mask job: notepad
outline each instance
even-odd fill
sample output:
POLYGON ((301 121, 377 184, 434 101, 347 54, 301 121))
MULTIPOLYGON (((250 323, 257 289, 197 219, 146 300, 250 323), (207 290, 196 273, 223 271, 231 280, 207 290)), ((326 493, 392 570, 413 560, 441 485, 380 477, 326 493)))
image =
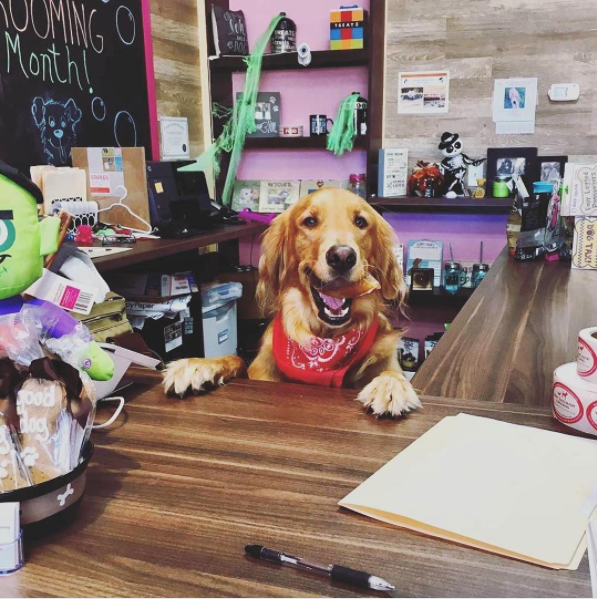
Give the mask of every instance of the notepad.
POLYGON ((555 569, 577 569, 586 548, 586 528, 595 503, 593 489, 597 480, 597 441, 542 430, 464 414, 442 420, 339 502, 341 506, 385 522, 466 545, 555 569))

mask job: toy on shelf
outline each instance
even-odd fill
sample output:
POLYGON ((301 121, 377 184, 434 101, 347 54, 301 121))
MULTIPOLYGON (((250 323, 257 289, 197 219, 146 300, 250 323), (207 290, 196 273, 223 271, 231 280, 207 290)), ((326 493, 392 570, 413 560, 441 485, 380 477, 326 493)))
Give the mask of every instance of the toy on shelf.
POLYGON ((429 198, 440 197, 444 178, 437 164, 419 161, 408 181, 408 192, 410 196, 415 196, 429 198))
POLYGON ((486 179, 484 178, 478 178, 477 181, 477 187, 474 193, 473 197, 476 199, 481 199, 485 197, 486 193, 486 179))
POLYGON ((445 197, 452 198, 459 196, 465 196, 466 192, 463 182, 467 165, 477 166, 483 163, 485 159, 473 160, 463 153, 463 145, 459 135, 446 132, 441 136, 441 141, 438 147, 442 152, 444 158, 440 164, 440 168, 444 179, 442 188, 442 192, 445 197))

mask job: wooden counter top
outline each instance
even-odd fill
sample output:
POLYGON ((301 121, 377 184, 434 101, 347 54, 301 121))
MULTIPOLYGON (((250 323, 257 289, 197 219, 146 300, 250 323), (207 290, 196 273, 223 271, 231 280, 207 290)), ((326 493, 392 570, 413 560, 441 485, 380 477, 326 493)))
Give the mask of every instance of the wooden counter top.
MULTIPOLYGON (((125 391, 127 404, 116 424, 91 436, 96 448, 88 473, 86 494, 70 525, 27 544, 27 562, 22 570, 0 582, 0 596, 13 597, 160 597, 364 597, 392 596, 341 585, 311 574, 249 559, 244 554, 244 544, 257 543, 325 563, 333 562, 369 571, 396 584, 395 597, 589 597, 592 592, 586 555, 577 571, 551 570, 390 526, 338 507, 339 500, 444 417, 462 412, 557 431, 566 430, 544 408, 422 397, 424 408, 400 419, 376 419, 364 413, 354 391, 239 380, 208 395, 181 400, 164 397, 158 373, 143 372, 136 385, 125 391)), ((114 407, 101 407, 97 421, 106 420, 114 407)))
POLYGON ((422 394, 484 401, 505 402, 539 406, 550 406, 553 369, 576 358, 578 331, 584 328, 597 325, 597 272, 572 270, 569 263, 543 261, 520 263, 508 255, 506 247, 496 261, 483 282, 463 308, 413 380, 413 384, 422 394))

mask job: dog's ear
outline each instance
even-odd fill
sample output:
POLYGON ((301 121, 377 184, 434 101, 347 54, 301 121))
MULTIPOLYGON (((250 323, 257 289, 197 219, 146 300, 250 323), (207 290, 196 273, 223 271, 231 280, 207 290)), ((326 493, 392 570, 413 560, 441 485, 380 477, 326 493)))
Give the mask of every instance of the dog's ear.
POLYGON ((373 250, 372 261, 375 267, 372 273, 378 279, 381 286, 381 292, 384 299, 402 305, 406 296, 407 288, 400 268, 394 252, 394 247, 397 241, 395 232, 385 219, 375 212, 376 234, 375 246, 373 250))
POLYGON ((289 223, 289 217, 290 209, 275 218, 264 236, 262 243, 262 253, 259 264, 259 280, 256 294, 259 305, 264 315, 271 315, 277 311, 279 292, 288 272, 289 264, 288 249, 289 223))
POLYGON ((71 121, 72 125, 76 125, 80 120, 82 116, 82 112, 71 98, 66 103, 64 107, 67 118, 71 121))
POLYGON ((40 97, 36 97, 33 102, 31 108, 31 112, 33 116, 36 125, 39 130, 45 124, 45 105, 43 99, 40 97))

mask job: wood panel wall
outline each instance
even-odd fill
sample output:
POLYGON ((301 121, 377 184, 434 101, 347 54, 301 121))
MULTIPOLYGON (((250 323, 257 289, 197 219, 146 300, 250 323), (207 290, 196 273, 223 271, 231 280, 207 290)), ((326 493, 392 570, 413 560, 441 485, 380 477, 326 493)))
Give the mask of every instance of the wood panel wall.
POLYGON ((151 15, 158 116, 174 116, 187 117, 189 121, 190 149, 193 158, 200 154, 204 147, 202 108, 198 18, 198 4, 203 8, 202 0, 151 0, 151 15))
POLYGON ((594 0, 388 0, 385 110, 385 147, 405 147, 409 149, 411 166, 419 159, 438 159, 442 156, 437 147, 441 135, 445 130, 461 134, 465 143, 465 152, 472 157, 485 155, 487 147, 537 146, 541 155, 563 154, 568 155, 595 154, 597 147, 597 14, 594 0), (493 79, 510 77, 539 77, 539 101, 535 135, 496 135, 492 115, 493 79), (449 69, 451 74, 450 103, 449 113, 432 117, 397 114, 397 80, 399 71, 449 69), (581 96, 577 104, 549 103, 547 92, 550 84, 574 81, 580 84, 581 96))

